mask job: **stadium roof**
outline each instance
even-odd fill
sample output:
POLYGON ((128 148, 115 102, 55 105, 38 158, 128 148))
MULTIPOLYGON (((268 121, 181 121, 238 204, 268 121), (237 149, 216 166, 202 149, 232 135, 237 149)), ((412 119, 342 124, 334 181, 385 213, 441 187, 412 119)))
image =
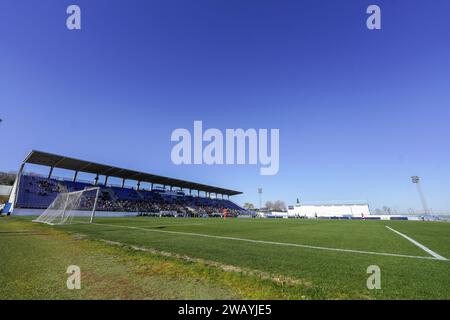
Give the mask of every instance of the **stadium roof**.
POLYGON ((163 185, 190 189, 232 196, 233 195, 242 194, 242 192, 207 185, 198 183, 151 174, 97 163, 49 153, 34 150, 25 158, 24 163, 34 164, 82 172, 137 181, 163 185))

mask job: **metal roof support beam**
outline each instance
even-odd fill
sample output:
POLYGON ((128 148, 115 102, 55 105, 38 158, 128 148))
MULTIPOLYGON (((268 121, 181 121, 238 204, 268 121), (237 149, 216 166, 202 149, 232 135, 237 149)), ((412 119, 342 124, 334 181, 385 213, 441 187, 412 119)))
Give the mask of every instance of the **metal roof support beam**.
POLYGON ((76 170, 73 178, 73 182, 77 182, 76 181, 78 174, 78 172, 80 171, 76 170))
POLYGON ((49 171, 48 178, 49 179, 50 179, 53 172, 54 167, 52 166, 51 166, 49 171))
POLYGON ((122 181, 122 186, 121 184, 122 188, 124 188, 126 179, 123 178, 122 181))
POLYGON ((109 176, 105 176, 105 178, 104 185, 107 186, 107 184, 109 176))
POLYGON ((113 167, 111 167, 106 170, 101 173, 105 175, 108 173, 116 169, 113 167))
POLYGON ((83 171, 82 172, 88 168, 88 167, 93 163, 89 162, 83 166, 80 168, 79 167, 79 171, 83 171))

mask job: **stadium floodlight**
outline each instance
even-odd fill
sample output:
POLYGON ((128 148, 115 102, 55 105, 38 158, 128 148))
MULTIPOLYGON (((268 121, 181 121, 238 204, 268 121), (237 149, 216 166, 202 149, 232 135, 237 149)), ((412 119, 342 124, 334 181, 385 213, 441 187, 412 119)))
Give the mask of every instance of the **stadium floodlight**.
POLYGON ((424 194, 421 188, 420 179, 420 177, 418 176, 412 176, 411 179, 413 184, 415 184, 417 188, 422 204, 425 214, 429 215, 430 213, 424 194))
POLYGON ((59 224, 57 225, 76 223, 93 223, 100 193, 100 187, 94 187, 78 191, 70 192, 65 192, 58 194, 54 201, 50 205, 37 219, 33 220, 33 222, 39 222, 52 225, 59 224))
POLYGON ((261 210, 262 205, 262 201, 261 196, 262 198, 261 194, 262 196, 262 188, 258 188, 259 200, 259 209, 261 210))

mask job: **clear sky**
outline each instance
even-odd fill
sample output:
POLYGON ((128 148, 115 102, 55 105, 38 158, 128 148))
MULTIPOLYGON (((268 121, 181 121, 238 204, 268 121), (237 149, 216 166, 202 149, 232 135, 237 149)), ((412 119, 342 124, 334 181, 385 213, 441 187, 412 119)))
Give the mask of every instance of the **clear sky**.
POLYGON ((0 5, 0 101, 1 135, 0 170, 15 170, 31 148, 129 168, 241 190, 245 195, 234 198, 241 204, 248 201, 258 204, 257 187, 263 187, 263 201, 280 199, 291 205, 296 200, 367 200, 372 208, 388 206, 402 210, 421 208, 418 195, 410 180, 410 175, 420 175, 430 208, 450 211, 450 1, 315 0, 131 0, 41 0, 37 1, 1 0, 0 5), (274 176, 259 176, 259 166, 175 166, 170 159, 171 133, 176 128, 192 129, 194 120, 202 120, 205 128, 280 128, 280 172, 274 176), (66 27, 66 7, 71 4, 80 5, 82 12, 82 31, 69 31, 66 27), (371 4, 380 5, 382 12, 382 30, 371 31, 366 28, 366 7, 371 4))

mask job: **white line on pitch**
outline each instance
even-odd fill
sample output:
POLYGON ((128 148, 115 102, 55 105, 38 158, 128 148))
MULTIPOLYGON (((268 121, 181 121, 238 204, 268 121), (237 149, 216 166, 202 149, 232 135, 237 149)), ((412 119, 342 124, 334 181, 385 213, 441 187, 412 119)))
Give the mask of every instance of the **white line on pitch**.
POLYGON ((408 240, 420 248, 434 257, 438 260, 448 260, 435 252, 416 241, 408 236, 399 232, 396 230, 388 226, 385 227, 394 232, 408 240))
POLYGON ((386 256, 409 258, 418 259, 439 260, 433 257, 423 256, 416 256, 399 254, 378 252, 365 251, 349 249, 332 248, 307 245, 290 243, 279 242, 275 242, 262 240, 257 240, 241 238, 222 236, 194 233, 164 230, 159 230, 143 228, 129 226, 117 225, 98 223, 92 223, 95 225, 107 226, 112 227, 117 227, 141 230, 150 232, 165 233, 182 235, 202 237, 229 240, 248 242, 275 245, 297 247, 320 250, 364 254, 386 256))
POLYGON ((152 228, 168 227, 185 226, 199 226, 204 225, 206 224, 198 223, 176 223, 172 224, 169 224, 153 225, 148 226, 152 228))

